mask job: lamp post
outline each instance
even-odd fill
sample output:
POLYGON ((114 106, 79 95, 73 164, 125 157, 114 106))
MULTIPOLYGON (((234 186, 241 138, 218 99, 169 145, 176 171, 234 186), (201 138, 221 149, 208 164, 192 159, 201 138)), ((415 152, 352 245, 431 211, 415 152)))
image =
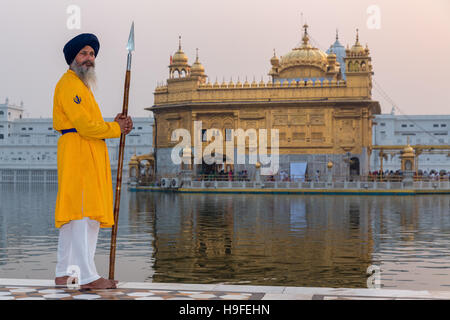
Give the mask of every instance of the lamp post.
POLYGON ((260 173, 261 163, 259 162, 258 161, 255 165, 255 180, 256 184, 262 183, 261 182, 261 177, 260 173))
POLYGON ((332 161, 330 160, 327 164, 327 168, 328 182, 331 183, 333 179, 332 170, 332 169, 334 165, 332 161))

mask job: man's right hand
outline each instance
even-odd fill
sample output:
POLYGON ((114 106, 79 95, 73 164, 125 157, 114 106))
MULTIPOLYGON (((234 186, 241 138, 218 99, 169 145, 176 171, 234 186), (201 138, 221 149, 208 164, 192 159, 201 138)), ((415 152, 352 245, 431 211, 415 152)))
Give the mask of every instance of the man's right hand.
POLYGON ((116 122, 120 125, 121 131, 121 133, 126 135, 130 133, 132 131, 133 127, 133 122, 131 118, 132 117, 127 116, 127 117, 121 114, 118 114, 115 119, 115 123, 116 122))

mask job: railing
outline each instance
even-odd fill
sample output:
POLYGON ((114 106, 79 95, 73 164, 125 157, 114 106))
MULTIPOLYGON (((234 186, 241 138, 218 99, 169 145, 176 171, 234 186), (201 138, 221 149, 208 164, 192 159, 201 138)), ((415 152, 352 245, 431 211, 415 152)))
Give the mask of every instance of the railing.
POLYGON ((218 174, 205 174, 201 175, 197 175, 192 178, 193 181, 250 181, 250 178, 248 174, 236 175, 230 175, 224 174, 226 175, 218 174))
POLYGON ((58 183, 57 170, 38 170, 16 169, 0 169, 0 183, 13 183, 11 184, 20 183, 44 183, 42 184, 53 183, 51 184, 58 183))
MULTIPOLYGON (((402 175, 379 175, 357 176, 331 176, 327 175, 307 176, 292 176, 277 174, 278 175, 264 176, 260 176, 259 181, 264 182, 402 182, 406 178, 402 175)), ((196 175, 192 177, 192 181, 256 181, 256 176, 247 174, 236 175, 210 174, 208 175, 196 175)), ((440 182, 450 181, 450 175, 445 175, 441 176, 413 176, 413 181, 418 182, 423 181, 428 182, 435 181, 440 182)), ((179 177, 180 176, 175 174, 168 178, 179 177)))
POLYGON ((254 188, 261 189, 300 189, 355 190, 383 190, 387 191, 392 190, 450 190, 450 181, 441 181, 433 182, 419 181, 411 183, 407 183, 395 181, 345 181, 341 182, 337 181, 307 181, 303 182, 281 181, 234 181, 212 180, 193 180, 191 181, 184 181, 182 186, 183 188, 206 189, 250 189, 254 188))
MULTIPOLYGON (((7 184, 21 184, 25 183, 50 184, 58 184, 58 175, 56 169, 0 169, 0 183, 7 184)), ((112 178, 115 183, 116 180, 117 170, 112 170, 111 172, 112 178)), ((128 179, 128 173, 124 170, 124 177, 122 181, 123 183, 127 183, 128 179)))

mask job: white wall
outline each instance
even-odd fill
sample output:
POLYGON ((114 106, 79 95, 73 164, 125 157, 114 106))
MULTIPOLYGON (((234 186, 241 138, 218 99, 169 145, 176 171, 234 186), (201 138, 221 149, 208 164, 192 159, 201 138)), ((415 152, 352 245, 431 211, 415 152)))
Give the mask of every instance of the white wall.
MULTIPOLYGON (((400 145, 405 146, 409 137, 409 145, 435 145, 450 146, 450 115, 421 115, 407 116, 399 115, 377 115, 373 121, 378 124, 373 127, 373 146, 390 145, 400 145)), ((435 151, 435 154, 431 154, 425 153, 419 156, 418 168, 424 171, 437 170, 445 170, 450 171, 450 150, 445 151, 435 151)), ((389 155, 388 160, 384 160, 383 165, 384 170, 391 170, 395 171, 400 169, 400 161, 399 154, 393 156, 389 155)), ((379 150, 373 150, 371 158, 371 171, 379 170, 380 165, 379 154, 379 150)))

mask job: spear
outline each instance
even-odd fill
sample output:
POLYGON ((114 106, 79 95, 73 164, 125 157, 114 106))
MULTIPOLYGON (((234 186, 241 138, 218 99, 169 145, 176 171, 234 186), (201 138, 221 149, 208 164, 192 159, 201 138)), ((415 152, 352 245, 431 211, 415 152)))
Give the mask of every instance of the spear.
MULTIPOLYGON (((114 280, 115 261, 116 243, 117 234, 118 226, 118 222, 120 203, 120 199, 122 179, 123 159, 124 155, 125 143, 126 134, 121 134, 120 140, 119 151, 119 155, 117 171, 117 178, 115 198, 114 209, 114 224, 112 230, 111 239, 110 258, 109 279, 114 280)), ((135 49, 134 36, 134 23, 133 21, 131 28, 127 46, 128 53, 126 75, 125 79, 124 94, 123 106, 122 115, 127 117, 128 113, 128 105, 130 82, 132 53, 135 49)))

